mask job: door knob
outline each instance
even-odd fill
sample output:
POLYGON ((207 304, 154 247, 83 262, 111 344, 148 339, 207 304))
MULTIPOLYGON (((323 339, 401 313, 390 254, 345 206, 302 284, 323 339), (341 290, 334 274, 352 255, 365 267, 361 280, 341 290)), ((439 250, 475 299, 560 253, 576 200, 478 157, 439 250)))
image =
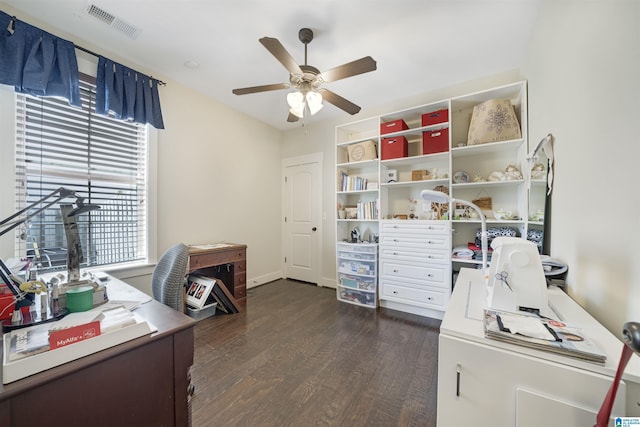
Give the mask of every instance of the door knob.
POLYGON ((313 227, 312 230, 312 231, 316 232, 314 231, 317 231, 317 227, 313 227))

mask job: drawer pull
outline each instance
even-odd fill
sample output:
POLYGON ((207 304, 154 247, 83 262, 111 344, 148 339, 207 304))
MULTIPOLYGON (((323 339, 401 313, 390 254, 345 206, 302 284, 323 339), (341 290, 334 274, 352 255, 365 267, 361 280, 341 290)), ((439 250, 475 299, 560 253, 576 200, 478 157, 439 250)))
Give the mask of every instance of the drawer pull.
POLYGON ((433 274, 430 273, 426 275, 428 276, 426 277, 433 278, 433 274))
POLYGON ((457 398, 460 397, 460 384, 461 370, 461 366, 458 364, 457 363, 456 370, 456 396, 457 398))
POLYGON ((393 252, 393 255, 398 255, 398 252, 393 252))
POLYGON ((392 271, 395 273, 399 272, 399 270, 395 269, 392 271))
POLYGON ((394 242, 398 242, 398 239, 393 239, 394 242))
POLYGON ((427 297, 428 302, 429 301, 432 301, 433 299, 433 297, 427 297))
POLYGON ((397 295, 398 293, 397 289, 396 291, 395 289, 393 292, 394 295, 397 295))

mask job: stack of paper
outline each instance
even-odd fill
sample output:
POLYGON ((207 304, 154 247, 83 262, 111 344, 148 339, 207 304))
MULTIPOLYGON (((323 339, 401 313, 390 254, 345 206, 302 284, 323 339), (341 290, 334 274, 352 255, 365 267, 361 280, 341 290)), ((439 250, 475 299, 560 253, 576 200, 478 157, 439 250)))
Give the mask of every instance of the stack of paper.
POLYGON ((149 335, 157 329, 139 316, 123 307, 111 308, 107 310, 94 310, 78 313, 71 313, 59 321, 47 323, 11 331, 3 335, 3 358, 2 383, 6 384, 31 375, 140 337, 149 335), (67 337, 61 346, 51 345, 50 338, 57 333, 66 333, 67 337), (83 331, 91 325, 95 325, 99 320, 100 324, 99 331, 90 336, 83 331), (78 335, 74 332, 83 330, 78 335))
POLYGON ((521 314, 487 309, 484 315, 484 333, 486 337, 493 339, 577 358, 598 363, 605 363, 606 356, 591 339, 585 335, 579 327, 572 326, 560 321, 538 317, 534 315, 521 314))

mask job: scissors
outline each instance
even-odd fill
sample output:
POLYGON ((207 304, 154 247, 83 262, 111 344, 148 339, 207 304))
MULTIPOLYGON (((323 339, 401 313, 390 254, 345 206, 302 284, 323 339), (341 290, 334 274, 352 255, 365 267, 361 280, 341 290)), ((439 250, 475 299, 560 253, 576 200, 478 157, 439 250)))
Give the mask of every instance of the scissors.
POLYGON ((505 285, 513 292, 513 290, 509 284, 507 280, 508 276, 508 272, 506 271, 502 271, 498 273, 496 273, 495 278, 500 281, 505 285))

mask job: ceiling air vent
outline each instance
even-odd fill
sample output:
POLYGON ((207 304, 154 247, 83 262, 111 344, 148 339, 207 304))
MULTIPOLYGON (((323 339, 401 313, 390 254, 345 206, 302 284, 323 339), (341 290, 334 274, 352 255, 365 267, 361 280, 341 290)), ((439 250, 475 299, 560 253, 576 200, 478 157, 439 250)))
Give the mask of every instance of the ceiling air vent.
POLYGON ((93 4, 89 4, 86 9, 86 13, 91 16, 105 23, 115 30, 134 40, 138 37, 141 32, 141 30, 117 17, 101 8, 93 4))

